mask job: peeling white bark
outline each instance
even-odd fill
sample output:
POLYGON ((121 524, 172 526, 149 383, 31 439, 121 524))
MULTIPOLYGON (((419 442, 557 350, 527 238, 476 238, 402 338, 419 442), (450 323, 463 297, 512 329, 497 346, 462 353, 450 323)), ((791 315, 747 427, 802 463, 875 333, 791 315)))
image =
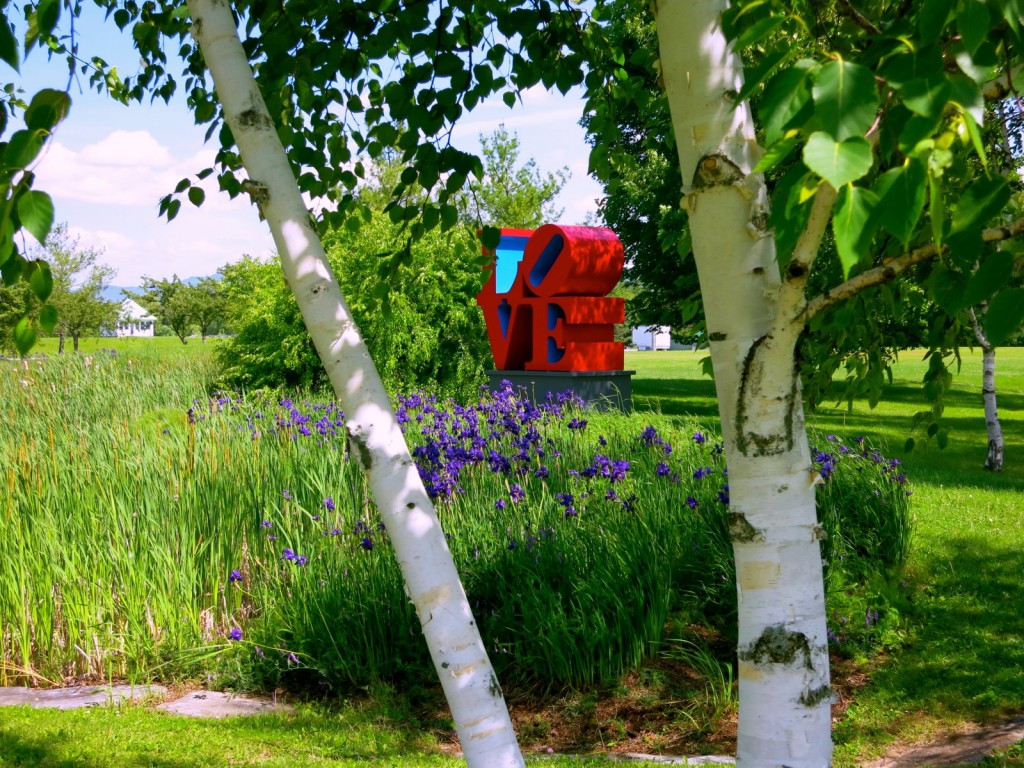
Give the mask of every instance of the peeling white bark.
POLYGON ((996 361, 996 351, 985 335, 974 309, 970 307, 968 311, 972 329, 983 351, 982 382, 982 393, 987 432, 988 446, 985 469, 992 471, 1002 471, 1004 463, 1004 441, 997 409, 997 398, 995 381, 996 361))
MULTIPOLYGON (((667 90, 686 193, 682 203, 688 211, 705 312, 729 472, 731 523, 739 596, 740 715, 737 758, 739 766, 823 768, 831 763, 829 672, 822 569, 814 493, 818 478, 811 465, 795 360, 795 342, 803 325, 805 273, 779 275, 773 238, 763 229, 767 207, 763 178, 751 174, 759 153, 748 106, 732 104, 727 95, 742 90, 742 66, 730 50, 718 24, 725 0, 655 0, 662 77, 667 90)), ((797 257, 809 270, 834 198, 826 189, 815 205, 816 212, 797 257)))
POLYGON ((246 187, 271 227, 285 279, 298 300, 303 318, 345 412, 352 458, 361 463, 387 528, 453 716, 468 765, 478 768, 518 768, 524 764, 501 691, 486 653, 434 509, 411 458, 388 397, 327 260, 238 37, 230 6, 223 0, 188 0, 193 35, 201 48, 250 180, 246 187))

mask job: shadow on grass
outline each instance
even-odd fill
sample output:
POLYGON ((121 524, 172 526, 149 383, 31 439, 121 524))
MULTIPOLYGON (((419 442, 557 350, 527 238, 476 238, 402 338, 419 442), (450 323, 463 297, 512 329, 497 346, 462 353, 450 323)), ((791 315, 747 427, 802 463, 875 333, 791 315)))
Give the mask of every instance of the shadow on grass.
POLYGON ((702 419, 711 418, 717 419, 719 415, 714 384, 709 378, 695 379, 679 378, 677 379, 638 379, 633 382, 632 395, 635 409, 655 411, 666 415, 689 416, 702 419))
POLYGON ((1021 576, 1024 571, 1024 553, 1004 543, 981 536, 959 536, 944 541, 918 557, 923 587, 916 600, 918 633, 909 646, 898 651, 890 662, 872 675, 872 696, 887 700, 913 717, 914 711, 981 721, 1024 711, 1024 603, 1020 600, 1021 576))
POLYGON ((380 708, 314 708, 314 712, 288 716, 274 715, 241 716, 215 720, 177 716, 142 708, 73 710, 33 709, 24 706, 0 709, 0 765, 4 768, 189 768, 247 763, 255 753, 263 760, 294 760, 296 764, 325 760, 356 764, 390 761, 403 762, 411 756, 429 756, 431 740, 411 717, 399 718, 380 708))
POLYGON ((46 733, 39 735, 17 734, 0 724, 0 765, 4 768, 100 768, 104 766, 131 768, 195 768, 196 762, 190 759, 165 759, 149 754, 136 752, 128 755, 119 752, 116 744, 110 744, 104 755, 84 753, 68 742, 74 737, 63 729, 57 733, 46 733))

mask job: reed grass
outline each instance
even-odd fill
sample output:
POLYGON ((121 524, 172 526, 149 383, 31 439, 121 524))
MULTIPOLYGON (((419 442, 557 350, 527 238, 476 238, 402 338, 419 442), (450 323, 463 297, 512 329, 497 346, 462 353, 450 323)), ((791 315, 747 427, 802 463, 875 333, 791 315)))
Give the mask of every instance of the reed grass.
MULTIPOLYGON (((322 398, 209 394, 213 371, 203 355, 139 360, 103 353, 6 364, 0 375, 0 445, 9 458, 0 509, 0 683, 215 676, 220 683, 255 688, 285 686, 336 690, 431 674, 416 619, 404 592, 392 549, 357 468, 346 459, 342 412, 322 398)), ((398 407, 423 478, 436 498, 440 517, 490 653, 505 679, 554 686, 607 682, 658 650, 667 616, 682 607, 707 616, 728 616, 735 601, 726 524, 728 487, 720 445, 712 431, 685 418, 590 413, 568 398, 538 409, 507 392, 466 406, 411 394, 398 407)), ((819 459, 827 494, 861 503, 837 503, 827 524, 842 544, 844 561, 869 569, 898 567, 904 554, 880 552, 879 520, 905 519, 906 493, 892 466, 859 446, 845 455, 826 442, 819 459)))

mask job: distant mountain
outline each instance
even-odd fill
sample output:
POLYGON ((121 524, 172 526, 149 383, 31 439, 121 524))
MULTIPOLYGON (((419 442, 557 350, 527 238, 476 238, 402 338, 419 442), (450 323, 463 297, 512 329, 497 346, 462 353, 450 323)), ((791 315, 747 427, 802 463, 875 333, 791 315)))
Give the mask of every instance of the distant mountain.
MULTIPOLYGON (((115 286, 111 285, 106 287, 101 294, 104 299, 110 301, 119 302, 128 297, 127 292, 139 293, 143 290, 141 286, 115 286)), ((182 279, 181 282, 188 285, 194 285, 206 278, 196 276, 192 276, 187 278, 182 279)), ((212 276, 219 279, 221 275, 217 274, 212 276)))

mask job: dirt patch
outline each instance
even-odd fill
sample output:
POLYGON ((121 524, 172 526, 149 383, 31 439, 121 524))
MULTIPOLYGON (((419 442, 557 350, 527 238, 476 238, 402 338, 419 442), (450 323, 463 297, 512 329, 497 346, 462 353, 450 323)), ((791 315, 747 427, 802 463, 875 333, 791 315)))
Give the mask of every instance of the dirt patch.
POLYGON ((908 768, 920 766, 955 766, 977 764, 995 752, 1009 747, 1024 740, 1024 715, 1001 724, 983 726, 968 723, 962 730, 947 737, 927 744, 909 745, 894 745, 883 758, 864 764, 862 768, 908 768))

